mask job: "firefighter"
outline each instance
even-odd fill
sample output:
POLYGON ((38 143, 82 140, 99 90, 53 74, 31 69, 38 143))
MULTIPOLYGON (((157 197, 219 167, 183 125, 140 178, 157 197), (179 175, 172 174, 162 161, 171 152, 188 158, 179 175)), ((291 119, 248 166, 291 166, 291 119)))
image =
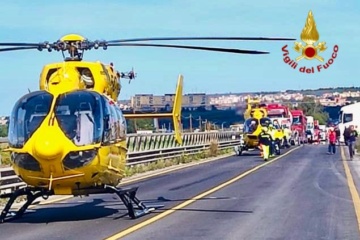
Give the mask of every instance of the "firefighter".
POLYGON ((261 144, 263 152, 263 157, 264 161, 267 161, 269 159, 270 155, 270 147, 273 141, 272 137, 267 127, 262 127, 262 130, 259 136, 259 143, 261 144))
POLYGON ((268 132, 271 136, 272 141, 271 139, 270 150, 270 157, 274 157, 275 155, 275 133, 276 131, 273 125, 273 124, 270 123, 268 127, 268 132))
POLYGON ((292 133, 289 125, 285 123, 284 125, 283 123, 283 129, 285 137, 285 144, 284 144, 288 149, 290 146, 290 141, 292 133))

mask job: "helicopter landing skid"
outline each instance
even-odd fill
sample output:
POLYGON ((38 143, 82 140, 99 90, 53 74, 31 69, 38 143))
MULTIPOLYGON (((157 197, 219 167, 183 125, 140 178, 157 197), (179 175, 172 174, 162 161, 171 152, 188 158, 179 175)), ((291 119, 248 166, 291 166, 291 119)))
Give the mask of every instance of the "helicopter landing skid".
POLYGON ((13 219, 20 218, 24 213, 27 209, 37 198, 42 197, 45 199, 47 199, 49 195, 53 195, 49 192, 44 193, 44 189, 35 188, 31 187, 27 187, 19 189, 18 189, 11 193, 0 195, 0 198, 9 198, 8 202, 7 203, 1 213, 0 218, 0 223, 4 223, 7 218, 7 214, 11 213, 11 215, 8 219, 13 219), (10 212, 11 207, 14 203, 16 199, 21 196, 26 196, 26 202, 15 212, 10 212))
POLYGON ((147 206, 136 197, 136 193, 138 189, 138 187, 126 188, 118 188, 111 186, 105 186, 106 189, 111 193, 116 193, 117 195, 121 200, 127 209, 128 210, 128 214, 130 218, 135 219, 142 216, 147 214, 155 210, 164 206, 165 205, 161 205, 147 206))

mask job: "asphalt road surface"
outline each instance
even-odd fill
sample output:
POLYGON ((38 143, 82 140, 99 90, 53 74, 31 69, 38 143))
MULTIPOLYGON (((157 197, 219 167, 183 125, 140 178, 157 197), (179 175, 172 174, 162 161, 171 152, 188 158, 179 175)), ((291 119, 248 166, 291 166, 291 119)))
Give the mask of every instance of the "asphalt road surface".
MULTIPOLYGON (((350 195, 348 179, 344 170, 344 164, 339 153, 335 155, 327 155, 325 146, 304 146, 263 167, 247 172, 248 170, 265 163, 257 156, 232 157, 180 170, 155 177, 133 184, 139 186, 138 197, 148 205, 163 203, 164 207, 150 214, 132 221, 126 215, 125 208, 114 195, 100 195, 83 198, 74 198, 58 203, 37 207, 26 214, 21 219, 0 225, 0 239, 107 239, 115 239, 120 237, 124 239, 252 239, 297 239, 359 239, 359 228, 353 202, 354 195, 350 195)), ((353 174, 355 183, 359 182, 359 176, 353 168, 359 167, 354 162, 347 162, 353 174)))

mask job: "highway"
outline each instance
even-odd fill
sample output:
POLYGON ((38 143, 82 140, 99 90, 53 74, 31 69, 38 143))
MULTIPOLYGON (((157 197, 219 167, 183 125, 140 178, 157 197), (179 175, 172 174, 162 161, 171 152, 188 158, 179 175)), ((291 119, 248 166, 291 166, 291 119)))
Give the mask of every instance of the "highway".
POLYGON ((148 205, 163 203, 164 207, 148 215, 132 221, 125 215, 125 209, 114 195, 100 195, 82 198, 73 198, 62 202, 39 206, 31 210, 20 219, 0 225, 1 239, 118 239, 258 239, 360 239, 358 220, 360 215, 359 206, 354 209, 354 202, 359 201, 357 191, 351 183, 344 166, 348 166, 356 185, 360 184, 359 161, 343 161, 339 150, 336 155, 327 155, 325 145, 307 145, 296 149, 292 148, 291 152, 272 162, 265 163, 257 155, 237 156, 202 164, 154 177, 132 184, 139 186, 138 197, 148 205))

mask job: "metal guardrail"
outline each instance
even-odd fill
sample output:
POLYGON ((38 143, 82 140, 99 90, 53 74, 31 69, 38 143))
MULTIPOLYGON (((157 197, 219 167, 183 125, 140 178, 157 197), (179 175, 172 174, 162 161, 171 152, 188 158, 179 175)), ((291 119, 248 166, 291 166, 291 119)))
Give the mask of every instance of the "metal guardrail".
POLYGON ((7 168, 0 168, 0 194, 12 192, 13 190, 17 189, 26 185, 25 183, 21 181, 19 177, 15 174, 14 170, 10 167, 5 167, 7 168))
MULTIPOLYGON (((207 149, 209 149, 211 142, 216 141, 218 144, 218 149, 225 149, 239 144, 241 134, 240 132, 228 131, 224 132, 218 131, 220 132, 209 132, 187 133, 183 133, 183 142, 181 145, 177 143, 172 133, 137 134, 131 134, 127 135, 127 146, 128 150, 127 157, 127 165, 130 166, 138 164, 143 164, 153 162, 161 159, 163 160, 172 159, 186 155, 188 156, 200 153, 207 149)), ((15 174, 11 167, 0 168, 0 193, 10 192, 26 185, 15 174)), ((4 139, 0 138, 0 143, 4 139)))

